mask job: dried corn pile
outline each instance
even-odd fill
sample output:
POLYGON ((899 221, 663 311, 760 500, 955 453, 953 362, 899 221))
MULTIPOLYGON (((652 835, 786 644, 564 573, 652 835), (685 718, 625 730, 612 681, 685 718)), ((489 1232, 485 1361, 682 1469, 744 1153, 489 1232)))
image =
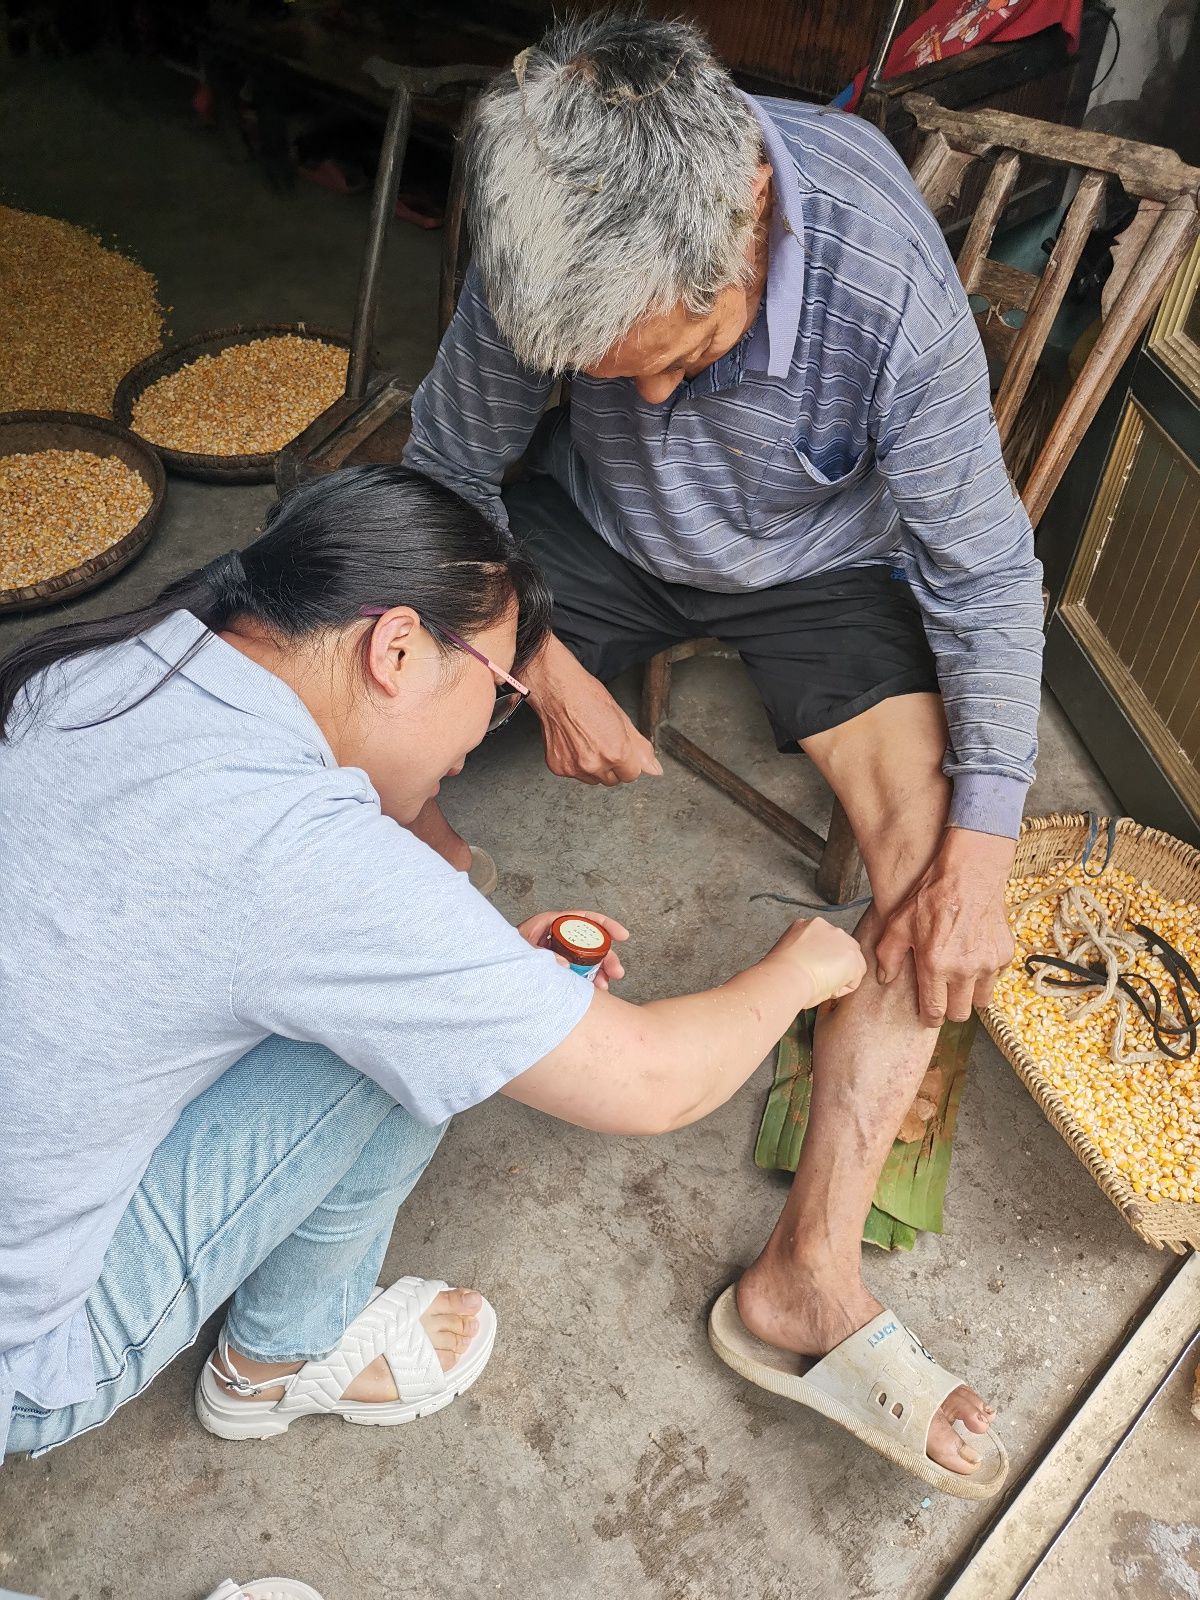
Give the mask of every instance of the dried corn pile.
POLYGON ((50 450, 0 456, 0 591, 32 585, 66 572, 102 553, 135 527, 152 503, 152 491, 143 478, 114 456, 102 457, 85 451, 50 450))
POLYGON ((0 411, 35 409, 80 411, 109 418, 115 386, 130 366, 160 347, 163 319, 153 276, 79 227, 50 218, 0 205, 0 411))
MULTIPOLYGON (((1017 954, 996 985, 995 1003, 1085 1135, 1126 1178, 1136 1194, 1150 1201, 1200 1202, 1200 1054, 1185 1061, 1173 1061, 1156 1052, 1149 1024, 1133 1007, 1128 1007, 1124 1055, 1152 1054, 1154 1059, 1122 1064, 1112 1059, 1120 995, 1074 1023, 1069 1019, 1084 997, 1078 991, 1039 995, 1023 965, 1028 955, 1056 953, 1053 931, 1057 896, 1043 892, 1075 886, 1088 890, 1103 907, 1114 928, 1126 932, 1137 922, 1152 928, 1200 971, 1200 919, 1194 906, 1166 900, 1151 884, 1113 867, 1094 880, 1076 866, 1045 876, 1014 879, 1007 888, 1017 954)), ((1173 994, 1159 959, 1143 949, 1133 955, 1129 970, 1151 979, 1169 1004, 1173 994)))
POLYGON ((345 390, 347 351, 321 341, 289 335, 258 339, 194 361, 150 386, 135 403, 132 420, 135 431, 151 443, 182 452, 214 456, 271 454, 288 444, 345 390))

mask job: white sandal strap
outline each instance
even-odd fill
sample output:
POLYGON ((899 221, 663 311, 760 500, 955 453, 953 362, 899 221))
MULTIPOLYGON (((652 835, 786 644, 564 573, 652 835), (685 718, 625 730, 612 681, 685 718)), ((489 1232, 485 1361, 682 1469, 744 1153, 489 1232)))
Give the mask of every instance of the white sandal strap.
POLYGON ((805 1375, 807 1382, 846 1406, 903 1445, 923 1455, 926 1451, 929 1426, 944 1400, 965 1381, 942 1368, 892 1311, 885 1310, 809 1369, 805 1375))
POLYGON ((376 1293, 356 1319, 350 1324, 335 1350, 321 1360, 310 1361, 288 1381, 287 1390, 276 1406, 280 1414, 318 1409, 331 1410, 338 1406, 346 1389, 363 1370, 382 1354, 387 1360, 400 1400, 420 1400, 443 1389, 446 1380, 437 1354, 419 1320, 448 1285, 441 1280, 424 1280, 409 1276, 376 1293))
POLYGON ((271 1378, 255 1383, 239 1372, 232 1358, 226 1332, 223 1327, 218 1343, 218 1348, 208 1359, 207 1364, 223 1387, 247 1398, 254 1397, 270 1389, 283 1387, 286 1392, 299 1374, 271 1378), (224 1367, 217 1362, 218 1353, 224 1367))
POLYGON ((321 1600, 321 1596, 309 1585, 298 1580, 274 1577, 254 1580, 244 1585, 227 1578, 206 1600, 257 1600, 260 1596, 265 1600, 321 1600))

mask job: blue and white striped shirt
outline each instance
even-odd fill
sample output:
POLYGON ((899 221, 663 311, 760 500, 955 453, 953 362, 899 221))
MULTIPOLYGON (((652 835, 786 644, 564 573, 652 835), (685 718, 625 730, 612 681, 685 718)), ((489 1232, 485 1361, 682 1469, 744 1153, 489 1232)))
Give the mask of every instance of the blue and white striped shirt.
MULTIPOLYGON (((751 100, 774 176, 775 200, 764 305, 754 325, 734 349, 657 406, 641 399, 632 380, 570 379, 569 424, 553 429, 544 462, 597 532, 624 557, 668 581, 717 592, 755 590, 855 566, 878 564, 902 567, 919 603, 936 663, 951 735, 944 768, 954 782, 953 825, 1014 837, 1035 757, 1042 636, 1041 578, 1029 523, 1004 466, 991 410, 986 362, 967 301, 942 235, 895 151, 873 127, 847 113, 776 100, 751 100)), ((500 483, 506 469, 522 457, 554 386, 553 377, 523 368, 497 329, 473 271, 432 369, 415 395, 405 463, 440 480, 503 523, 500 483)))

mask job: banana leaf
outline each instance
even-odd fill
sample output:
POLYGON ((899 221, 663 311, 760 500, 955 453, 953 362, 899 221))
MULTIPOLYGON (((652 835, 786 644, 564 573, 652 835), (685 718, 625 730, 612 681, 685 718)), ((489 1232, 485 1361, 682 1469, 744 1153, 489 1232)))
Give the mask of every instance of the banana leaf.
MULTIPOLYGON (((942 1028, 923 1090, 928 1089, 928 1121, 914 1123, 916 1136, 896 1140, 884 1165, 863 1230, 863 1240, 885 1249, 912 1249, 919 1231, 942 1231, 943 1202, 967 1060, 977 1027, 975 1014, 965 1023, 947 1022, 942 1028)), ((755 1163, 762 1168, 795 1172, 807 1126, 811 1093, 812 1043, 816 1012, 802 1012, 777 1046, 775 1076, 765 1109, 755 1149, 755 1163)))

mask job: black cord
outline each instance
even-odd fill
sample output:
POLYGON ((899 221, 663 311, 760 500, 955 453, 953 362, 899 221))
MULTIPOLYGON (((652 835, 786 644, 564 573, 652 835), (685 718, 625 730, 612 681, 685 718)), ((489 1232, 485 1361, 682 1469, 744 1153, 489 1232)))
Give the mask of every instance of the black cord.
POLYGON ((1116 21, 1115 13, 1110 12, 1107 20, 1115 36, 1116 46, 1112 60, 1103 75, 1092 85, 1092 94, 1108 79, 1114 69, 1120 54, 1121 42, 1120 30, 1116 21))

